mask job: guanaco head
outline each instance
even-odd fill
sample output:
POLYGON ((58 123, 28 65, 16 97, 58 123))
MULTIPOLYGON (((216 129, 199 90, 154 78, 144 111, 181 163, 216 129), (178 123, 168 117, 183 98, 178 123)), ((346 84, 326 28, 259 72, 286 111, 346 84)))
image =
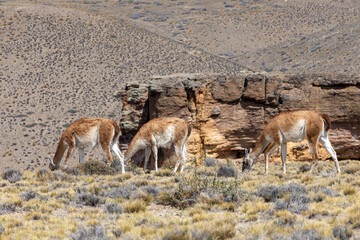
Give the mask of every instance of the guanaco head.
POLYGON ((52 160, 50 159, 49 167, 51 171, 53 171, 59 169, 59 165, 58 164, 54 164, 52 160))
POLYGON ((249 152, 246 148, 245 150, 245 155, 243 161, 242 169, 243 173, 244 171, 246 172, 250 171, 254 162, 254 161, 249 154, 253 151, 252 150, 251 148, 249 152))

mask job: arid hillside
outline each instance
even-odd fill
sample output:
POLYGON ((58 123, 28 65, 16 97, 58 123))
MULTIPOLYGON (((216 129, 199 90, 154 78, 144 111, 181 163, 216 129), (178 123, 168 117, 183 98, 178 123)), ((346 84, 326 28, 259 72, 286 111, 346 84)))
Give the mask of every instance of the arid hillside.
POLYGON ((10 166, 19 169, 32 169, 48 164, 49 158, 53 156, 57 142, 66 126, 76 119, 83 117, 102 117, 120 120, 120 103, 115 96, 123 84, 128 81, 144 81, 154 75, 165 75, 177 72, 207 72, 236 74, 244 68, 225 59, 193 49, 185 45, 135 27, 121 20, 62 7, 17 3, 12 1, 0 4, 1 38, 0 49, 0 77, 1 133, 0 144, 1 170, 10 166))

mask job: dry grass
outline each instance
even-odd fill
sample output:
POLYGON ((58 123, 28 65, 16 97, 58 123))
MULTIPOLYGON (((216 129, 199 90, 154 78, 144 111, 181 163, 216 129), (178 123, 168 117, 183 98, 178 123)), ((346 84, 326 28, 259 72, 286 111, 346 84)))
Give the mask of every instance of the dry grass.
POLYGON ((236 177, 220 178, 215 175, 221 165, 206 167, 199 166, 196 171, 188 170, 181 174, 172 175, 166 169, 158 173, 153 172, 137 175, 132 173, 109 175, 75 175, 58 171, 52 172, 42 169, 34 173, 26 171, 21 173, 21 177, 12 182, 5 178, 0 178, 0 218, 1 228, 0 239, 9 239, 70 238, 78 236, 133 239, 225 239, 229 238, 244 239, 273 238, 298 239, 322 237, 327 238, 355 235, 360 227, 359 204, 360 177, 356 169, 360 167, 360 161, 342 161, 341 165, 348 168, 347 172, 339 176, 323 173, 333 168, 333 162, 322 162, 322 170, 312 173, 299 171, 300 163, 289 162, 289 172, 285 175, 281 174, 281 170, 278 166, 270 165, 270 173, 264 176, 262 164, 257 164, 250 175, 240 174, 236 177))

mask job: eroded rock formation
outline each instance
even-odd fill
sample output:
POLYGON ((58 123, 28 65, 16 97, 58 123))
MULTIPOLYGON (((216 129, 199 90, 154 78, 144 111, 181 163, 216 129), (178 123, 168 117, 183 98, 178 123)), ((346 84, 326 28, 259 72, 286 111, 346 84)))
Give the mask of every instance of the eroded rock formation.
MULTIPOLYGON (((208 75, 188 75, 180 74, 169 76, 155 77, 147 84, 127 84, 120 93, 123 105, 121 126, 124 137, 123 142, 128 142, 145 122, 156 117, 175 116, 191 121, 193 130, 187 145, 189 155, 212 157, 223 159, 234 159, 241 158, 244 154, 244 149, 252 147, 266 123, 277 114, 284 111, 304 109, 313 110, 328 114, 332 121, 332 128, 330 132, 330 139, 340 159, 360 159, 360 130, 359 126, 360 118, 360 75, 271 75, 251 73, 244 73, 236 76, 208 75)), ((310 160, 311 156, 306 142, 292 144, 288 145, 288 160, 310 160)), ((320 147, 319 154, 322 159, 330 157, 324 149, 320 147)))

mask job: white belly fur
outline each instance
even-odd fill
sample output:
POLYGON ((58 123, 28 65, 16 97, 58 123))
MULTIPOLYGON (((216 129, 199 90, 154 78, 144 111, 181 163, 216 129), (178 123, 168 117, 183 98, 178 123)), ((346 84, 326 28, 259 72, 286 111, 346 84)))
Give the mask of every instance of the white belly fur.
POLYGON ((152 139, 158 147, 170 148, 173 142, 175 130, 175 127, 172 125, 171 125, 167 127, 167 128, 163 133, 158 135, 154 134, 152 135, 153 139, 152 139))
POLYGON ((285 132, 280 129, 281 142, 299 142, 303 140, 304 140, 305 136, 306 127, 306 123, 305 119, 301 120, 300 120, 295 124, 293 126, 289 131, 285 132))
POLYGON ((81 148, 81 149, 89 147, 92 148, 98 144, 99 142, 99 140, 98 127, 94 127, 90 129, 86 135, 80 137, 75 134, 75 143, 76 147, 81 148))

